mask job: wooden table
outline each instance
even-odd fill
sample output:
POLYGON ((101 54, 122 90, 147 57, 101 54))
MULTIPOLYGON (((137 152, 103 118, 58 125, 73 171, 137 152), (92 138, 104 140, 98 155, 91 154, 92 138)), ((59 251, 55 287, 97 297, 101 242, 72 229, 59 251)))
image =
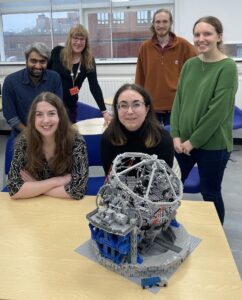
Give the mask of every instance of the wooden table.
POLYGON ((106 127, 104 125, 104 118, 91 118, 93 119, 88 119, 77 122, 75 125, 78 129, 78 130, 81 134, 86 135, 102 134, 106 127))
POLYGON ((113 102, 113 98, 105 98, 104 101, 106 105, 112 106, 113 102))
POLYGON ((84 257, 74 251, 77 247, 89 239, 90 235, 86 214, 95 208, 95 198, 88 196, 79 201, 57 199, 49 197, 37 197, 33 199, 19 200, 11 200, 7 193, 0 193, 0 299, 32 300, 90 300, 132 300, 140 299, 145 300, 159 299, 180 300, 218 300, 242 300, 242 284, 223 230, 220 224, 212 203, 196 201, 184 201, 178 211, 177 219, 183 224, 190 234, 203 239, 199 245, 178 269, 170 279, 166 288, 162 288, 156 295, 147 290, 143 290, 140 286, 84 257))

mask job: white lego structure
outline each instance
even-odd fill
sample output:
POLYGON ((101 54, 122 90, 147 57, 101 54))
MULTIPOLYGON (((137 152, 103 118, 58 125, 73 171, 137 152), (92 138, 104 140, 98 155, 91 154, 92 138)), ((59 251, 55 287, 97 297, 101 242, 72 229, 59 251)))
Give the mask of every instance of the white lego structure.
POLYGON ((156 155, 149 155, 141 153, 125 153, 117 156, 113 163, 112 169, 106 184, 100 188, 96 201, 97 208, 87 215, 92 236, 92 245, 98 262, 108 268, 125 276, 146 277, 161 276, 161 285, 166 285, 168 274, 174 271, 183 261, 190 252, 190 246, 191 238, 182 225, 177 222, 175 218, 177 208, 179 207, 182 196, 182 191, 183 187, 181 182, 172 170, 164 161, 157 159, 156 155))

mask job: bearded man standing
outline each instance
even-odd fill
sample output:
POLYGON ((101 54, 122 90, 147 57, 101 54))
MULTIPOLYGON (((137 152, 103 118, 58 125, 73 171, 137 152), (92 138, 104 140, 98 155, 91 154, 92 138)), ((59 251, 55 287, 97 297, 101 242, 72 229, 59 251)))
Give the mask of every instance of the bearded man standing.
POLYGON ((139 52, 136 70, 135 83, 141 85, 148 92, 151 97, 153 106, 159 120, 165 125, 170 124, 170 114, 177 87, 179 77, 182 67, 186 60, 196 55, 195 48, 185 39, 177 36, 170 30, 173 23, 172 13, 166 9, 160 9, 154 13, 151 27, 150 29, 153 34, 152 38, 144 42, 141 46, 139 52))
POLYGON ((47 64, 50 57, 50 52, 48 48, 44 43, 37 42, 27 46, 25 52, 26 64, 26 68, 8 75, 4 81, 2 93, 3 109, 3 114, 8 123, 12 128, 12 136, 15 137, 23 130, 24 130, 27 124, 27 118, 30 107, 35 97, 42 92, 47 91, 54 93, 62 99, 63 96, 61 80, 59 74, 51 70, 47 70, 47 64))

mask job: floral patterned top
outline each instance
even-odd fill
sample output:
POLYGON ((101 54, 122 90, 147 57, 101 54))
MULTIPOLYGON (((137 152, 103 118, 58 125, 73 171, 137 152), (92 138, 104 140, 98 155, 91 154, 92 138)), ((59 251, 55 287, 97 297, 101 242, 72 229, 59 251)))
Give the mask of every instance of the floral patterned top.
MULTIPOLYGON (((72 152, 71 181, 64 186, 65 191, 74 199, 78 200, 82 198, 85 194, 88 177, 88 162, 86 145, 84 140, 82 136, 78 134, 75 139, 72 152)), ((27 160, 26 152, 27 146, 27 142, 26 138, 23 134, 17 141, 15 145, 14 153, 8 178, 8 187, 10 196, 11 196, 18 192, 24 182, 21 177, 20 172, 25 167, 27 160)), ((49 166, 47 161, 44 162, 43 168, 39 171, 37 180, 44 180, 50 178, 54 176, 49 166)))

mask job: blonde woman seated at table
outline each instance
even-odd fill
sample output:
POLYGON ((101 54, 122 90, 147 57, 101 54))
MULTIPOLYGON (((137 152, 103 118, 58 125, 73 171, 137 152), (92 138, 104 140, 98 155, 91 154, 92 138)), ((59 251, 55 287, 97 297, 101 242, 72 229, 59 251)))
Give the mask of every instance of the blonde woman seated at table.
POLYGON ((172 168, 174 156, 173 143, 170 135, 162 126, 158 121, 154 113, 150 97, 141 86, 134 84, 125 84, 119 88, 114 97, 113 104, 113 119, 103 134, 101 142, 101 154, 103 167, 106 175, 107 175, 114 159, 117 155, 126 152, 140 152, 152 155, 152 154, 156 154, 158 158, 164 160, 172 168))
POLYGON ((30 109, 26 131, 18 137, 15 146, 14 154, 9 174, 8 187, 10 196, 14 199, 28 198, 40 195, 46 195, 60 198, 81 199, 85 194, 88 176, 88 164, 86 146, 82 136, 71 125, 65 107, 59 97, 52 93, 48 92, 43 92, 35 98, 30 109))

